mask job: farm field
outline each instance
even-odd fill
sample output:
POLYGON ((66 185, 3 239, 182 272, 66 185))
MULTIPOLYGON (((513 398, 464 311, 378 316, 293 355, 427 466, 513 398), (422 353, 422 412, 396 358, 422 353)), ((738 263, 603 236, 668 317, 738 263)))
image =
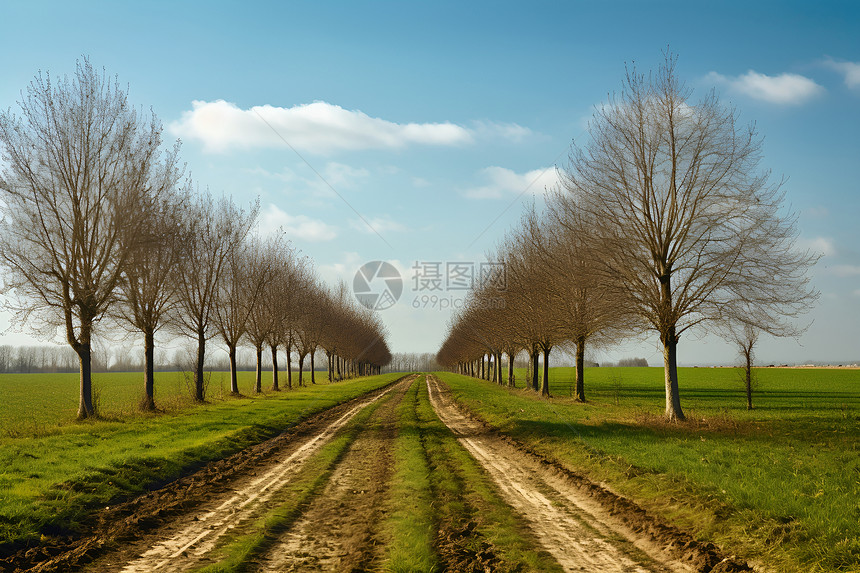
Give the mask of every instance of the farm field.
MULTIPOLYGON (((43 374, 0 374, 0 402, 5 406, 0 413, 0 437, 36 435, 53 431, 58 427, 74 422, 78 407, 79 373, 43 374)), ((139 372, 93 373, 94 399, 99 407, 100 415, 105 418, 127 418, 139 415, 138 405, 143 395, 143 374, 139 372)), ((182 372, 155 372, 155 397, 157 406, 164 411, 177 411, 193 405, 192 395, 189 388, 190 378, 182 372)), ((229 372, 211 372, 206 399, 215 402, 230 398, 229 372)), ((254 372, 238 371, 240 393, 253 396, 254 372)), ((263 394, 268 394, 271 386, 271 372, 263 371, 263 394)), ((286 388, 286 373, 281 371, 279 381, 281 386, 286 388)), ((327 374, 316 372, 317 381, 325 381, 327 374)), ((309 384, 310 372, 303 372, 303 379, 309 384)), ((298 372, 293 372, 294 384, 298 379, 298 372)))
MULTIPOLYGON (((104 386, 110 399, 104 402, 107 419, 72 424, 63 408, 76 395, 67 375, 12 375, 2 377, 3 397, 12 413, 4 422, 0 447, 0 545, 64 532, 88 519, 94 509, 145 490, 149 486, 171 480, 208 461, 220 459, 276 435, 305 417, 385 385, 398 378, 400 373, 355 379, 333 384, 321 384, 253 397, 227 398, 204 405, 184 408, 161 415, 127 414, 136 402, 140 374, 118 376, 104 386), (50 417, 55 410, 64 411, 58 417, 50 417)), ((242 378, 241 389, 249 386, 252 376, 242 378)), ((165 374, 160 380, 174 378, 180 375, 165 374)))
MULTIPOLYGON (((552 398, 547 401, 524 389, 511 390, 483 381, 446 373, 438 375, 450 386, 456 399, 501 431, 590 478, 628 496, 653 513, 695 533, 697 537, 736 549, 746 559, 761 562, 781 571, 857 571, 860 564, 860 370, 816 369, 756 369, 758 384, 753 396, 754 410, 748 412, 737 369, 685 368, 679 371, 682 400, 689 422, 677 424, 662 421, 664 402, 662 368, 592 368, 585 371, 586 405, 569 399, 574 369, 550 368, 552 398)), ((526 371, 514 371, 521 385, 526 371)))

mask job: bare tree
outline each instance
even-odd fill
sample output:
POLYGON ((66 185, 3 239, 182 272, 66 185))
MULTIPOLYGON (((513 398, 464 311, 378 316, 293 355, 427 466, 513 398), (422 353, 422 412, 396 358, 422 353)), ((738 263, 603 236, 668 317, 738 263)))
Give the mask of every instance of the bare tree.
POLYGON ((553 307, 557 309, 564 338, 574 347, 576 370, 574 396, 577 401, 585 402, 584 372, 586 345, 614 340, 632 331, 635 326, 635 317, 628 313, 623 298, 610 284, 605 284, 607 277, 606 273, 595 272, 595 268, 599 266, 600 246, 591 242, 592 234, 588 232, 593 224, 570 198, 567 194, 557 192, 550 196, 550 222, 543 233, 532 233, 531 238, 543 266, 552 271, 547 278, 554 284, 551 293, 553 307))
POLYGON ((179 177, 179 171, 171 161, 162 166, 159 179, 154 182, 162 198, 149 204, 139 238, 123 233, 123 240, 131 244, 143 238, 143 244, 131 254, 125 267, 120 284, 119 297, 122 304, 118 305, 116 313, 119 319, 143 334, 144 342, 144 397, 140 408, 151 411, 155 409, 154 392, 154 367, 155 335, 162 327, 175 301, 172 276, 180 262, 181 247, 185 239, 181 217, 182 210, 189 199, 188 192, 175 193, 171 192, 179 177))
MULTIPOLYGON (((252 258, 248 279, 248 289, 259 290, 259 296, 250 311, 247 327, 248 338, 255 350, 256 362, 255 384, 254 388, 257 393, 262 392, 262 354, 264 345, 272 339, 278 329, 279 318, 282 302, 279 298, 280 291, 279 286, 288 272, 293 258, 292 248, 279 234, 264 240, 255 237, 252 242, 252 249, 259 249, 259 255, 252 258)), ((277 371, 277 343, 272 345, 273 389, 278 390, 277 371)))
POLYGON ((730 326, 730 335, 731 339, 735 344, 743 361, 743 373, 744 383, 747 401, 747 410, 753 410, 752 398, 753 378, 752 368, 754 361, 754 348, 758 340, 761 330, 753 324, 745 323, 735 323, 730 326))
POLYGON ((218 283, 215 308, 215 326, 227 347, 230 365, 231 394, 239 394, 237 375, 237 348, 247 332, 250 317, 270 279, 270 273, 264 261, 264 254, 257 242, 247 240, 247 234, 256 215, 256 209, 252 209, 252 213, 244 223, 223 231, 233 236, 232 245, 227 255, 221 279, 218 283))
POLYGON ((676 58, 669 54, 656 75, 647 77, 629 70, 621 94, 598 111, 589 127, 590 140, 586 147, 573 150, 564 185, 594 225, 593 243, 602 245, 600 270, 608 276, 608 283, 629 301, 629 308, 657 333, 663 346, 667 419, 683 419, 677 377, 677 344, 682 333, 696 326, 705 329, 746 313, 748 320, 767 331, 778 330, 791 318, 806 310, 818 294, 808 286, 807 271, 817 257, 794 249, 796 216, 782 214, 783 194, 780 183, 769 183, 769 172, 759 170, 761 143, 754 126, 739 128, 736 113, 722 105, 713 91, 696 104, 675 75, 676 58))
POLYGON ((53 338, 59 328, 80 359, 80 381, 79 420, 95 415, 92 397, 92 339, 94 326, 115 300, 116 289, 127 261, 138 245, 122 240, 123 235, 138 236, 152 175, 159 158, 162 126, 155 117, 137 113, 128 103, 126 93, 85 60, 78 63, 74 77, 53 82, 49 75, 37 75, 20 103, 20 118, 9 112, 0 113, 0 144, 5 165, 0 182, 3 221, 0 236, 0 257, 6 270, 3 291, 15 297, 9 306, 21 324, 29 322, 42 336, 53 338))
POLYGON ((182 253, 182 262, 175 273, 177 304, 175 308, 175 323, 180 331, 192 337, 196 341, 197 347, 194 375, 194 387, 195 399, 201 402, 205 400, 204 364, 207 341, 215 334, 214 321, 219 285, 224 273, 224 268, 233 249, 241 243, 256 218, 256 207, 249 213, 237 207, 229 198, 223 197, 215 204, 209 192, 197 195, 197 199, 184 210, 186 235, 182 253))

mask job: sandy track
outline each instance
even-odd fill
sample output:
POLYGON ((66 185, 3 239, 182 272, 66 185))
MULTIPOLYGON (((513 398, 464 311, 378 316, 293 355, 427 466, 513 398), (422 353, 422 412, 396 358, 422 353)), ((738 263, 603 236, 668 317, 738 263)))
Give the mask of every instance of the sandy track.
POLYGON ((315 454, 342 428, 359 412, 388 393, 402 387, 402 383, 390 387, 377 395, 358 402, 325 428, 301 442, 291 453, 274 458, 268 466, 249 475, 239 476, 230 486, 227 492, 198 507, 191 513, 177 518, 157 533, 160 539, 136 558, 121 564, 115 563, 109 565, 109 570, 125 573, 137 573, 186 570, 206 563, 208 555, 224 535, 259 516, 272 496, 295 476, 304 462, 315 454))
POLYGON ((391 450, 396 433, 397 419, 396 409, 409 385, 399 385, 397 394, 380 406, 364 424, 362 431, 334 471, 324 490, 318 495, 299 519, 259 563, 258 571, 269 573, 292 571, 358 571, 373 569, 381 560, 380 546, 374 543, 377 526, 384 517, 383 504, 388 488, 393 459, 391 450))
POLYGON ((525 518, 541 543, 567 571, 605 573, 691 571, 689 567, 670 560, 643 539, 639 539, 615 520, 593 500, 573 488, 560 477, 537 461, 486 430, 483 425, 465 415, 435 378, 429 376, 427 380, 431 403, 442 421, 457 435, 459 440, 487 471, 499 489, 504 499, 525 518))

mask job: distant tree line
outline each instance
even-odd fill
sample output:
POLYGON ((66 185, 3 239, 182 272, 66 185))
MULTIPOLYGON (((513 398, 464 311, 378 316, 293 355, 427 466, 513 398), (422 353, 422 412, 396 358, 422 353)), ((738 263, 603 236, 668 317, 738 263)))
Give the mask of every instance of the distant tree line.
POLYGON ((278 351, 283 349, 287 364, 287 386, 292 386, 291 357, 296 355, 299 373, 307 366, 313 383, 317 353, 323 353, 329 380, 376 372, 390 360, 385 329, 377 316, 354 301, 343 284, 331 289, 318 278, 310 260, 296 252, 283 233, 264 237, 255 231, 260 205, 238 206, 230 197, 216 197, 195 187, 179 158, 179 141, 166 148, 162 145, 162 125, 155 115, 134 109, 116 80, 112 81, 85 60, 78 63, 74 76, 57 79, 40 72, 24 92, 18 114, 0 112, 0 149, 3 165, 0 175, 0 264, 3 268, 2 291, 17 323, 50 340, 60 333, 77 357, 80 380, 79 419, 95 416, 91 383, 95 337, 118 327, 141 337, 144 367, 145 409, 154 409, 155 336, 163 330, 187 337, 197 346, 193 369, 195 400, 206 400, 204 369, 209 341, 216 339, 228 350, 232 392, 237 393, 238 349, 251 346, 256 357, 255 393, 262 390, 263 351, 272 354, 272 388, 280 389, 278 351))
MULTIPOLYGON (((781 181, 771 182, 768 171, 760 169, 761 142, 754 125, 740 126, 736 111, 721 104, 713 91, 696 103, 675 74, 676 58, 669 53, 658 73, 645 75, 629 69, 621 92, 596 112, 588 127, 589 139, 585 146, 573 146, 567 166, 559 171, 561 184, 548 193, 546 209, 540 212, 533 204, 490 256, 505 271, 505 280, 476 282, 464 307, 454 316, 436 360, 458 372, 502 383, 502 356, 506 355, 511 364, 521 350, 531 357, 527 386, 548 396, 550 352, 557 347, 571 348, 576 357, 575 398, 585 401, 584 360, 586 345, 606 345, 650 330, 659 339, 664 357, 666 418, 683 420, 678 383, 677 347, 683 333, 693 329, 721 334, 737 342, 746 358, 747 372, 757 331, 783 337, 801 332, 792 319, 806 311, 819 295, 809 284, 808 271, 818 257, 796 248, 796 216, 785 211, 781 181), (538 363, 542 356, 543 375, 540 381, 538 363)), ((508 385, 514 384, 513 368, 508 368, 508 385)))
MULTIPOLYGON (((79 371, 79 357, 69 346, 41 345, 0 345, 0 373, 70 373, 79 371)), ((121 344, 95 344, 92 356, 92 372, 145 372, 145 364, 143 355, 137 346, 121 344)), ((186 349, 180 348, 171 351, 156 348, 153 371, 160 372, 172 372, 180 370, 189 369, 192 362, 186 349)), ((237 350, 237 371, 255 371, 257 367, 254 350, 246 346, 237 350)), ((215 371, 229 371, 230 364, 228 355, 215 355, 207 356, 204 369, 215 371)), ((328 368, 324 350, 318 350, 315 368, 316 372, 325 372, 328 368)), ((263 367, 269 369, 272 365, 271 357, 266 352, 262 358, 263 367)), ((279 363, 285 364, 283 351, 281 348, 279 363)), ((297 371, 298 365, 294 363, 293 372, 297 371)))
POLYGON ((434 353, 394 353, 390 361, 384 369, 388 372, 429 372, 439 370, 440 368, 434 353))
POLYGON ((619 360, 615 366, 622 367, 649 367, 647 359, 643 358, 625 358, 619 360))

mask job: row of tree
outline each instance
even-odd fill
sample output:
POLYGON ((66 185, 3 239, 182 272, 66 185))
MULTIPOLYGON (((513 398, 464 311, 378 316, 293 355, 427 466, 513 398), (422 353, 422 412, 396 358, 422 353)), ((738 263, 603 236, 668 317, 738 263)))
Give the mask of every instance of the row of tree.
POLYGON ((258 203, 242 209, 229 197, 213 198, 208 192, 196 191, 179 158, 179 142, 166 150, 162 144, 162 125, 155 116, 132 108, 124 91, 85 59, 78 64, 75 76, 57 81, 40 73, 29 86, 20 103, 20 115, 7 111, 0 114, 0 147, 4 164, 0 182, 3 220, 0 224, 0 260, 4 269, 2 290, 18 322, 51 339, 60 331, 80 359, 80 419, 94 415, 91 380, 93 336, 98 325, 120 324, 139 333, 144 339, 146 407, 154 409, 153 364, 156 332, 168 327, 197 341, 197 356, 194 374, 196 400, 205 401, 204 366, 207 342, 218 335, 228 350, 231 366, 231 389, 236 393, 236 352, 239 344, 251 344, 257 355, 256 391, 261 389, 261 357, 264 347, 272 350, 274 388, 278 387, 277 349, 284 348, 289 366, 291 352, 297 352, 300 371, 309 356, 311 372, 317 348, 326 350, 330 377, 370 373, 391 359, 380 319, 352 301, 343 285, 332 291, 317 278, 309 260, 299 256, 283 236, 260 237, 255 231, 258 203))
MULTIPOLYGON (((589 124, 589 138, 585 146, 574 146, 567 167, 559 172, 561 184, 548 195, 546 210, 539 212, 533 205, 490 257, 505 266, 506 283, 475 285, 463 310, 453 317, 447 337, 436 356, 439 362, 464 373, 488 376, 484 359, 492 355, 494 365, 524 349, 532 358, 530 386, 538 390, 538 357, 542 352, 544 368, 540 391, 548 395, 549 352, 559 344, 575 347, 577 370, 575 397, 585 401, 583 362, 586 344, 612 342, 650 330, 659 337, 664 357, 667 419, 684 419, 678 388, 677 346, 682 334, 690 329, 723 334, 750 348, 760 330, 781 337, 801 332, 792 319, 804 312, 819 294, 809 286, 808 271, 818 256, 796 249, 796 216, 784 210, 782 182, 770 182, 769 172, 760 169, 761 140, 753 126, 739 126, 736 111, 721 104, 714 91, 697 103, 675 74, 676 58, 669 54, 657 74, 645 76, 629 69, 621 92, 600 109, 589 124)), ((495 368, 490 377, 501 383, 501 368, 495 368)), ((513 368, 508 369, 509 383, 513 383, 513 368)))

